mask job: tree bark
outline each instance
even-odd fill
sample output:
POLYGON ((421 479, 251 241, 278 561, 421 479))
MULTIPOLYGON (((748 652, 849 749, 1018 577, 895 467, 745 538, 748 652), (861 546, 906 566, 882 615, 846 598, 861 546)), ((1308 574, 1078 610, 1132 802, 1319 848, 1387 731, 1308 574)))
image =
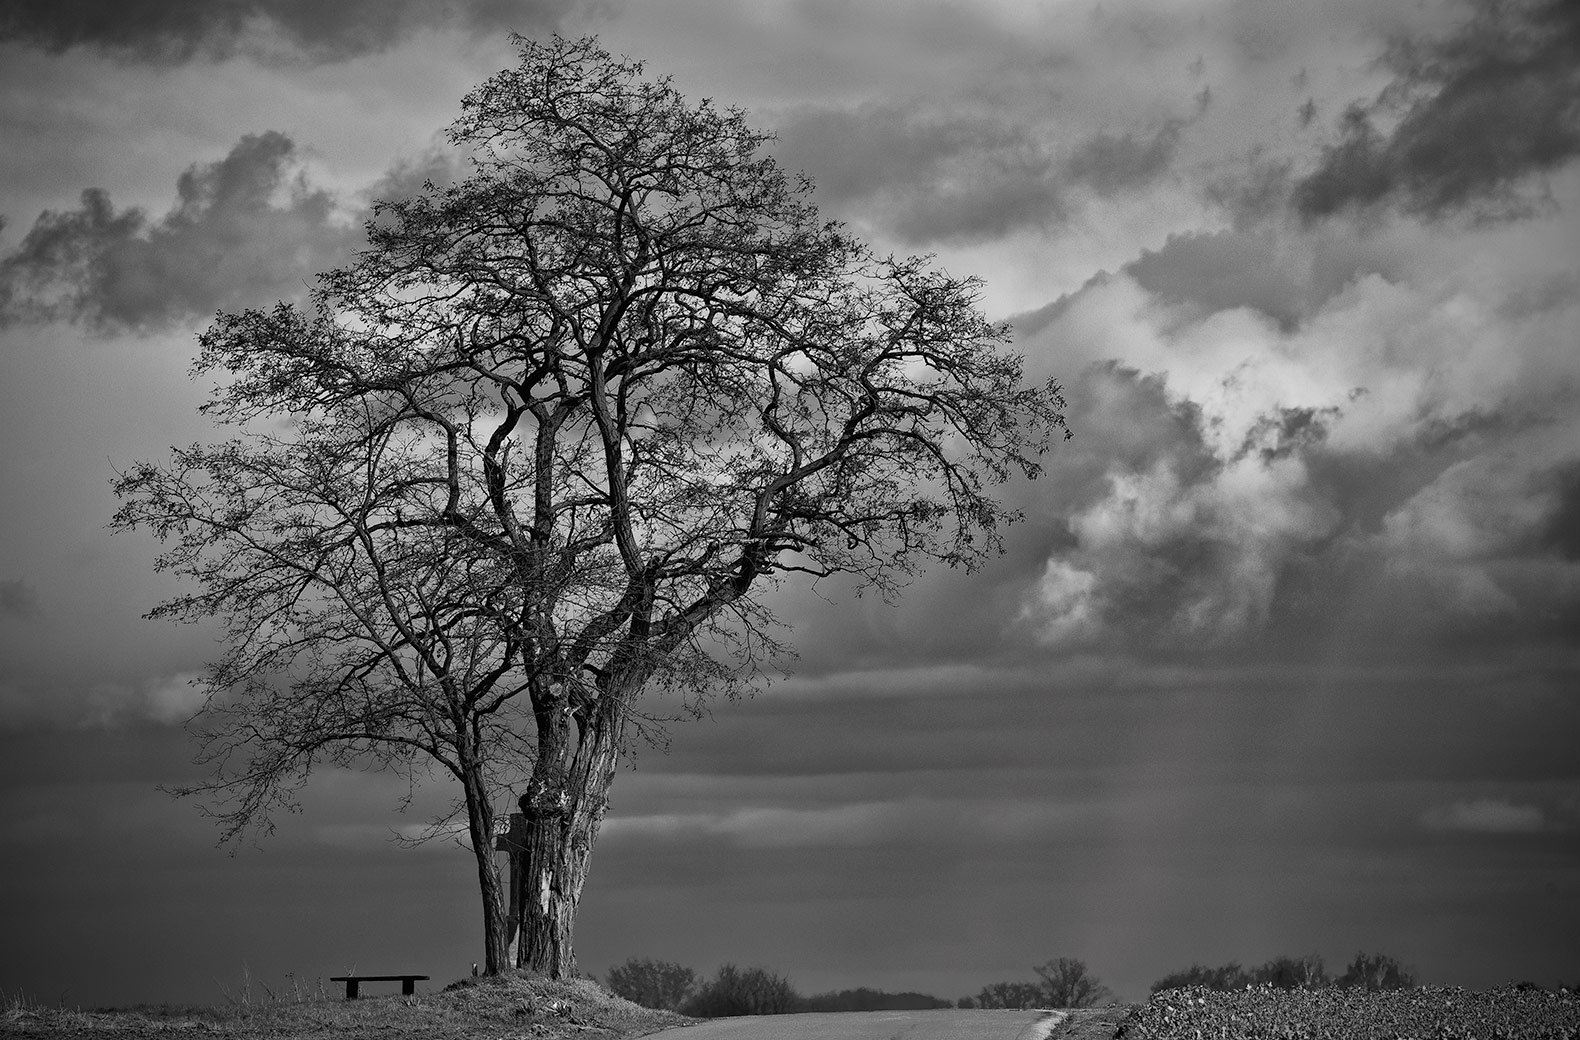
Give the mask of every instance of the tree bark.
POLYGON ((573 934, 576 913, 587 872, 587 863, 607 806, 607 794, 618 765, 626 699, 606 690, 589 708, 572 752, 568 727, 562 732, 566 745, 558 749, 558 761, 546 761, 540 741, 540 757, 520 804, 527 828, 516 902, 520 912, 516 965, 555 978, 571 977, 575 970, 573 934))
POLYGON ((465 786, 469 834, 478 870, 484 929, 484 973, 491 976, 499 974, 510 967, 506 935, 507 920, 502 900, 503 890, 498 869, 492 813, 480 775, 467 775, 465 786))

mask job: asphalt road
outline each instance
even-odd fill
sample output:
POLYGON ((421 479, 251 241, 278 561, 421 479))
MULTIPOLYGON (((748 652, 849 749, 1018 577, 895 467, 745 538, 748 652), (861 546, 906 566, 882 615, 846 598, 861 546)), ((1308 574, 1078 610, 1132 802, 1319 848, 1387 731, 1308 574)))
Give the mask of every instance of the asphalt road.
POLYGON ((818 1013, 717 1019, 694 1025, 669 1029, 650 1035, 644 1040, 1039 1040, 1064 1017, 1062 1012, 939 1009, 924 1011, 818 1013))

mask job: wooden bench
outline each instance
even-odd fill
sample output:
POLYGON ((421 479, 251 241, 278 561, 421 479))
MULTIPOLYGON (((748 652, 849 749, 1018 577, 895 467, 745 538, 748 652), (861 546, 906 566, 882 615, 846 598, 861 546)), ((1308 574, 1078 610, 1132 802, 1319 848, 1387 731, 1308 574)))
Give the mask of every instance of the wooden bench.
POLYGON ((430 976, 418 974, 406 975, 354 975, 331 977, 331 981, 344 982, 346 986, 346 999, 357 999, 359 995, 359 985, 363 982, 402 981, 402 995, 413 995, 415 991, 415 982, 419 980, 428 980, 430 976))

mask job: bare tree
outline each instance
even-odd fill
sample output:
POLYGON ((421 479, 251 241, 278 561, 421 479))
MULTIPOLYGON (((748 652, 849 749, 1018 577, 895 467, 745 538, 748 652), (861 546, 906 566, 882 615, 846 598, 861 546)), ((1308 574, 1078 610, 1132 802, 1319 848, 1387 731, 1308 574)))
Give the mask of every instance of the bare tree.
POLYGON ((205 412, 235 435, 132 466, 117 481, 119 529, 146 527, 167 544, 159 565, 196 588, 155 608, 154 616, 224 623, 226 649, 206 674, 208 702, 197 723, 213 775, 192 792, 213 796, 229 836, 267 825, 320 763, 449 774, 477 861, 488 973, 508 967, 506 909, 491 843, 502 796, 519 789, 526 867, 516 964, 561 977, 574 970, 571 926, 621 750, 663 711, 639 697, 668 687, 688 706, 751 685, 778 645, 765 594, 782 580, 843 573, 888 595, 928 560, 969 567, 1000 548, 1001 528, 1014 517, 989 492, 1010 475, 1029 476, 1063 419, 1058 385, 1023 387, 1021 361, 977 305, 978 282, 949 276, 924 258, 880 257, 811 207, 808 183, 778 169, 740 111, 693 103, 587 40, 518 41, 521 62, 469 93, 449 137, 474 163, 466 180, 381 205, 356 262, 321 276, 310 305, 220 314, 203 336, 195 373, 219 378, 205 412))
POLYGON ((1090 974, 1084 962, 1076 958, 1061 957, 1032 968, 1041 980, 1043 995, 1049 1006, 1064 1008, 1079 1008, 1090 1007, 1112 998, 1111 991, 1090 974))

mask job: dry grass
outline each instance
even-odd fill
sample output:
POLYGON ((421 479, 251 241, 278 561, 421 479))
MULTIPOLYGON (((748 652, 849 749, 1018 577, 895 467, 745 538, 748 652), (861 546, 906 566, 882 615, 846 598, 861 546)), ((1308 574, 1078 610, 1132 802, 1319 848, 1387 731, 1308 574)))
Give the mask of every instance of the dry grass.
POLYGON ((229 1040, 358 1040, 444 1037, 469 1040, 530 1038, 544 1040, 624 1040, 690 1021, 676 1014, 645 1009, 612 995, 590 980, 553 981, 521 972, 495 978, 462 980, 440 992, 407 996, 373 996, 350 1002, 318 991, 254 996, 250 985, 223 1005, 212 1008, 141 1007, 127 1010, 97 1011, 45 1007, 19 998, 7 1000, 0 1010, 0 1036, 69 1039, 217 1037, 229 1040))
POLYGON ((1048 1034, 1047 1040, 1113 1040, 1121 1025, 1133 1010, 1133 1005, 1112 1005, 1103 1008, 1073 1009, 1068 1012, 1068 1016, 1048 1034))

